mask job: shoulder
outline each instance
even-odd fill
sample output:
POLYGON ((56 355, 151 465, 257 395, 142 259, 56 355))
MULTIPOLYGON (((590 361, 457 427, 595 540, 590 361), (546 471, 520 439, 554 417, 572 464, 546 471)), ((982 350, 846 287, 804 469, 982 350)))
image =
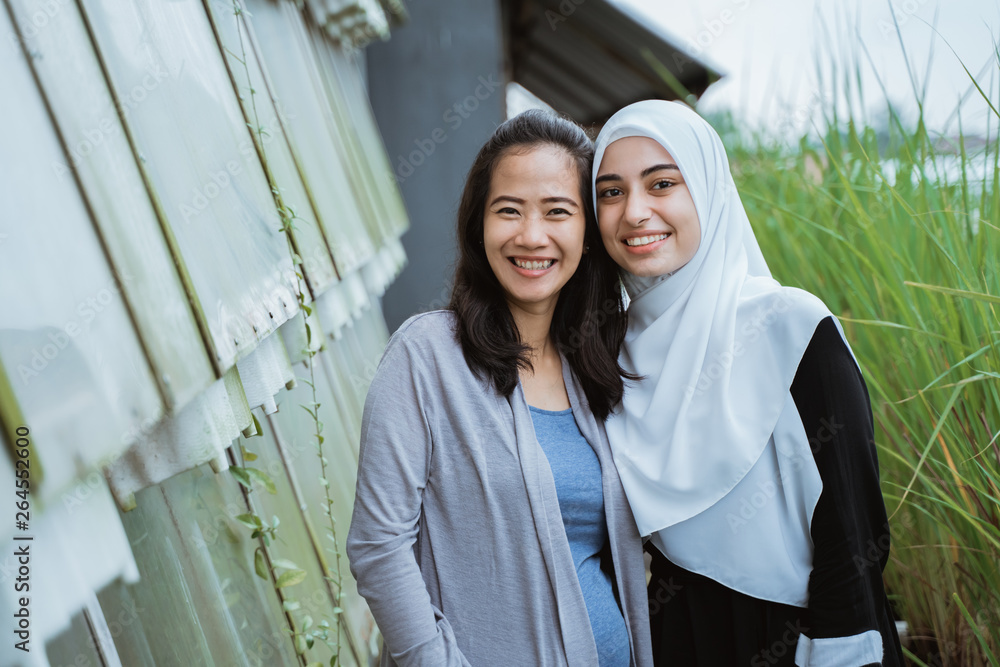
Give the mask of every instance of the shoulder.
POLYGON ((810 321, 814 323, 831 315, 831 312, 822 300, 809 292, 798 288, 782 286, 770 277, 752 277, 745 282, 740 295, 741 308, 746 308, 766 314, 773 314, 773 319, 780 321, 810 321))
POLYGON ((763 337, 771 341, 773 345, 783 349, 794 349, 801 354, 813 336, 819 323, 833 316, 830 310, 818 297, 801 289, 781 286, 771 278, 756 277, 747 280, 739 297, 738 318, 744 335, 754 334, 754 338, 763 337))
POLYGON ((420 396, 430 391, 437 383, 437 375, 454 373, 448 369, 462 358, 460 351, 456 354, 457 343, 453 343, 452 325, 453 315, 448 311, 432 311, 411 316, 390 336, 368 388, 368 400, 371 401, 382 395, 398 397, 402 391, 410 391, 420 396))
POLYGON ((456 348, 458 344, 455 334, 455 314, 449 310, 435 310, 411 316, 393 333, 387 345, 387 350, 394 347, 403 347, 420 352, 430 352, 456 348))
POLYGON ((800 362, 797 377, 806 376, 828 383, 855 385, 861 378, 860 369, 834 317, 830 315, 818 323, 800 362))
POLYGON ((453 332, 456 319, 454 311, 441 309, 419 313, 410 317, 403 322, 394 333, 393 337, 400 337, 410 340, 417 341, 438 335, 443 331, 453 332))
POLYGON ((457 317, 451 310, 437 310, 411 316, 391 335, 379 367, 389 366, 386 372, 390 374, 402 372, 401 367, 409 368, 409 373, 422 377, 433 383, 447 382, 452 383, 471 381, 474 375, 468 366, 456 333, 457 317))

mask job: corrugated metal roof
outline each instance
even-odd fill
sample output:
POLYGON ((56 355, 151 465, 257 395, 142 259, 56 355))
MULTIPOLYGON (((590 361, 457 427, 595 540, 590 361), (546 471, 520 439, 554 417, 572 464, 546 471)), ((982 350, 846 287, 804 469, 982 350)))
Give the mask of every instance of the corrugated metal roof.
POLYGON ((670 38, 629 11, 609 0, 503 0, 503 7, 508 50, 509 77, 557 110, 585 124, 601 124, 617 110, 632 102, 651 98, 676 99, 683 96, 683 90, 698 97, 720 74, 673 42, 670 38), (658 72, 650 57, 662 65, 683 87, 680 91, 658 72))

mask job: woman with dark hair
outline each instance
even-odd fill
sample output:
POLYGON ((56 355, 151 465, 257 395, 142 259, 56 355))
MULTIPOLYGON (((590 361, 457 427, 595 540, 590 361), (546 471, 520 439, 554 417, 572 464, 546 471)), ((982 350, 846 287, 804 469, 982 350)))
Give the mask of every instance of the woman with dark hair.
POLYGON ((390 339, 365 404, 355 508, 347 544, 352 571, 384 637, 382 665, 651 666, 642 545, 610 453, 602 422, 623 394, 623 375, 616 356, 626 327, 620 293, 613 285, 616 269, 602 246, 589 204, 592 144, 581 128, 552 114, 532 110, 503 123, 481 150, 469 173, 458 213, 458 261, 450 309, 412 316, 390 339))
POLYGON ((629 326, 621 358, 625 369, 643 376, 607 423, 607 432, 641 534, 649 536, 653 560, 650 593, 654 655, 657 664, 691 667, 852 667, 904 663, 881 576, 888 559, 889 530, 881 492, 870 405, 864 380, 837 320, 815 295, 778 284, 770 274, 734 184, 719 134, 691 109, 679 103, 653 100, 632 104, 612 116, 597 138, 594 174, 595 207, 604 244, 619 266, 630 297, 629 326))

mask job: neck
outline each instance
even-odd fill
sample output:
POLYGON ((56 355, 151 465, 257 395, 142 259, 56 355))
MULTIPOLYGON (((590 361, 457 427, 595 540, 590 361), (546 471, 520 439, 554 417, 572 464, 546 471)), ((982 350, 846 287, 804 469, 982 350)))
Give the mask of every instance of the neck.
POLYGON ((623 272, 623 283, 630 298, 632 299, 654 286, 666 280, 676 272, 676 270, 672 272, 657 276, 639 276, 627 272, 623 272))
POLYGON ((551 325, 554 313, 555 303, 535 308, 527 308, 512 303, 508 304, 518 330, 521 341, 531 347, 530 358, 533 364, 536 360, 544 359, 557 353, 551 339, 551 325))

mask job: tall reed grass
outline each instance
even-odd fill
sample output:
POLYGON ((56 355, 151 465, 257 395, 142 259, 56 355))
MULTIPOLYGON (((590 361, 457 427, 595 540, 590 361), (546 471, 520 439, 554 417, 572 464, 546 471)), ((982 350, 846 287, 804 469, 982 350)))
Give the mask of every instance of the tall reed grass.
MULTIPOLYGON (((818 294, 841 320, 868 384, 875 418, 884 496, 889 513, 893 549, 885 579, 898 616, 908 623, 907 655, 914 665, 1000 665, 1000 254, 1000 148, 994 128, 982 136, 933 137, 920 121, 908 129, 891 110, 890 125, 881 132, 830 112, 819 135, 804 136, 795 149, 748 137, 721 123, 736 182, 763 251, 777 280, 818 294)), ((991 111, 991 128, 998 127, 997 105, 979 89, 991 111)))

